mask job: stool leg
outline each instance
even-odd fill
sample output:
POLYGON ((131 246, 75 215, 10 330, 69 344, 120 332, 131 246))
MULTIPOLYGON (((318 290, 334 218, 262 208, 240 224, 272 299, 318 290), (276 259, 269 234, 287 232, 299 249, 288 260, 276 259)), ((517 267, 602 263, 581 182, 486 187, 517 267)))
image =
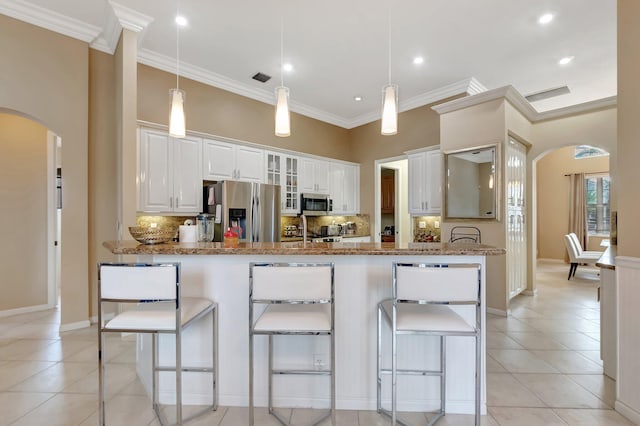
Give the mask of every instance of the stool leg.
POLYGON ((217 394, 217 387, 218 365, 217 358, 218 360, 217 341, 218 334, 217 323, 217 306, 212 311, 212 332, 213 336, 212 341, 212 384, 213 406, 212 410, 214 411, 217 410, 218 401, 217 394))
POLYGON ((99 420, 101 426, 105 426, 105 413, 104 390, 104 366, 103 362, 104 340, 104 335, 101 330, 102 324, 99 320, 99 343, 98 358, 99 370, 98 368, 99 376, 99 420))
POLYGON ((396 331, 397 327, 397 308, 394 303, 392 314, 392 382, 392 420, 391 424, 395 426, 397 417, 397 335, 396 331))
POLYGON ((382 311, 379 305, 377 311, 377 412, 381 414, 382 408, 382 404, 381 400, 382 394, 382 376, 381 372, 382 364, 382 329, 381 331, 382 323, 382 311))
POLYGON ((179 327, 176 331, 176 395, 176 426, 182 425, 182 373, 181 350, 181 331, 179 327))
POLYGON ((330 338, 331 344, 331 383, 331 425, 336 425, 336 402, 335 381, 336 377, 335 360, 335 331, 332 326, 332 329, 330 338))
POLYGON ((254 411, 253 392, 254 394, 253 386, 254 370, 253 366, 254 346, 254 336, 251 327, 251 314, 250 317, 249 343, 249 426, 254 426, 254 411))
POLYGON ((441 412, 444 416, 446 409, 446 336, 441 336, 441 380, 441 412))
POLYGON ((475 425, 480 426, 481 415, 480 411, 481 393, 480 385, 481 381, 481 341, 479 333, 476 333, 475 339, 476 341, 476 360, 475 391, 475 425))
POLYGON ((157 388, 158 376, 157 366, 158 358, 158 341, 156 333, 152 333, 152 389, 152 402, 153 408, 158 414, 159 419, 160 417, 159 413, 158 400, 158 386, 157 388))
POLYGON ((273 336, 269 334, 268 339, 268 413, 273 414, 272 392, 273 390, 273 347, 273 336))

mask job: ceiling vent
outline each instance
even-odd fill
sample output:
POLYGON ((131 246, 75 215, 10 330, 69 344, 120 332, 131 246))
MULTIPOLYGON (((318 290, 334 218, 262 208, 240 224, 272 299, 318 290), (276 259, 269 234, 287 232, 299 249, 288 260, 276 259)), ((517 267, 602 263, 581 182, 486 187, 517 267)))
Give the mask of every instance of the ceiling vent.
POLYGON ((525 98, 530 102, 534 102, 554 97, 570 93, 568 86, 567 85, 559 87, 545 90, 527 95, 525 98))
POLYGON ((260 82, 264 83, 271 79, 271 76, 265 74, 260 72, 259 72, 252 76, 252 79, 256 80, 260 82))

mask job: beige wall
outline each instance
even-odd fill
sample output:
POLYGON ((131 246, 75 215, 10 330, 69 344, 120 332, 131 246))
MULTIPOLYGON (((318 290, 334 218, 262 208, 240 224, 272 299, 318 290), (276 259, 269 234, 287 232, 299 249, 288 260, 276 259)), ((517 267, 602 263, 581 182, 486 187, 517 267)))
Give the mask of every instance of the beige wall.
MULTIPOLYGON (((291 114, 291 137, 283 138, 274 136, 274 121, 275 107, 264 103, 191 80, 180 78, 180 88, 186 90, 185 110, 187 131, 195 131, 286 149, 350 161, 356 161, 350 147, 348 130, 294 113, 291 114)), ((176 82, 175 75, 140 64, 138 68, 138 120, 168 125, 169 111, 169 90, 174 87, 176 82)))
POLYGON ((5 244, 0 245, 0 268, 2 275, 0 282, 0 311, 48 304, 47 251, 47 129, 34 121, 11 114, 0 113, 0 170, 2 170, 2 184, 0 184, 0 197, 2 204, 0 211, 0 221, 3 225, 3 240, 5 244))
MULTIPOLYGON (((576 160, 574 158, 575 146, 558 149, 547 154, 537 162, 537 230, 538 258, 555 259, 564 260, 566 251, 562 236, 568 232, 569 220, 569 178, 565 174, 580 173, 608 172, 609 166, 609 157, 599 157, 576 160)), ((595 244, 587 247, 592 250, 603 250, 595 244)))
POLYGON ((61 285, 62 310, 61 321, 63 325, 86 321, 88 317, 88 165, 88 146, 87 141, 88 123, 88 47, 86 43, 0 15, 0 57, 5 59, 0 62, 0 107, 19 112, 39 121, 62 138, 63 198, 62 231, 62 258, 61 285))
MULTIPOLYGON (((441 138, 440 147, 443 152, 452 151, 500 142, 500 151, 504 150, 504 142, 506 135, 506 126, 505 99, 500 99, 451 112, 441 116, 441 138)), ((506 256, 488 256, 487 261, 487 306, 500 311, 507 312, 506 270, 506 256)), ((505 247, 505 228, 503 222, 479 222, 470 221, 463 223, 469 225, 476 226, 481 230, 483 243, 499 247, 505 247)), ((448 222, 443 220, 441 232, 443 241, 448 241, 451 229, 459 222, 448 222)), ((504 217, 504 202, 497 209, 500 213, 500 217, 504 217)), ((504 176, 504 164, 501 169, 504 176)))
POLYGON ((360 163, 360 201, 361 213, 369 214, 373 219, 374 215, 375 191, 374 184, 375 180, 374 171, 375 160, 390 158, 403 155, 406 151, 440 144, 440 128, 439 115, 431 109, 431 105, 421 107, 400 113, 398 119, 398 134, 393 136, 381 136, 380 131, 380 120, 349 130, 349 134, 354 160, 360 163))
POLYGON ((89 53, 89 213, 89 264, 90 288, 89 298, 91 316, 97 315, 97 276, 95 265, 101 261, 114 261, 118 259, 102 246, 103 241, 117 239, 117 218, 118 212, 116 151, 115 102, 115 71, 114 56, 91 49, 89 53))
POLYGON ((640 115, 640 81, 638 77, 640 69, 640 52, 637 47, 640 39, 640 27, 637 20, 640 15, 640 3, 630 0, 618 0, 618 101, 618 137, 617 173, 613 176, 617 185, 618 231, 618 254, 624 256, 640 257, 640 220, 638 220, 640 209, 640 168, 639 164, 640 154, 640 126, 638 122, 640 115))

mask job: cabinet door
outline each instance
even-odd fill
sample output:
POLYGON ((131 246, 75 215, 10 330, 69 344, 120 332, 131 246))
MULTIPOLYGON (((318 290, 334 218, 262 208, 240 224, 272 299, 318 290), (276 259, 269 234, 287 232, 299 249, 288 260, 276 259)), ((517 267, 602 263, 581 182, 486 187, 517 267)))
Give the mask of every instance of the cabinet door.
POLYGON ((172 210, 173 198, 172 166, 171 162, 172 150, 172 141, 168 134, 145 129, 140 131, 139 150, 139 201, 138 210, 148 212, 167 212, 172 210))
POLYGON ((233 180, 235 175, 235 149, 234 145, 219 141, 208 139, 203 139, 203 180, 233 180))
POLYGON ((381 180, 381 213, 394 213, 395 193, 395 183, 393 175, 383 176, 381 180))
POLYGON ((315 160, 307 158, 300 158, 300 188, 301 192, 306 193, 316 193, 315 170, 315 160))
POLYGON ((329 194, 329 179, 330 171, 329 173, 330 163, 325 161, 316 161, 314 172, 315 176, 316 188, 316 193, 329 194))
POLYGON ((408 184, 409 190, 409 214, 422 214, 424 211, 425 198, 424 159, 424 153, 419 153, 417 154, 412 154, 408 156, 408 170, 409 180, 408 184))
POLYGON ((332 207, 332 213, 337 215, 342 214, 346 211, 345 184, 345 166, 342 164, 335 163, 330 165, 329 173, 330 179, 330 190, 329 194, 333 204, 332 207))
POLYGON ((241 145, 235 147, 236 151, 235 161, 236 167, 236 173, 235 180, 254 182, 260 183, 264 182, 264 151, 260 149, 241 145))
POLYGON ((284 164, 285 170, 283 186, 283 204, 282 214, 295 214, 299 213, 300 192, 299 189, 299 160, 297 157, 289 156, 284 156, 284 164))
MULTIPOLYGON (((283 171, 283 160, 282 155, 270 152, 266 152, 265 155, 266 168, 265 181, 266 184, 277 185, 283 185, 282 181, 283 171)), ((284 201, 284 192, 281 197, 284 201)))
POLYGON ((441 173, 441 159, 440 150, 435 151, 430 151, 426 153, 426 163, 428 194, 426 210, 430 212, 440 214, 442 206, 442 195, 441 182, 442 178, 441 173))
POLYGON ((344 212, 350 214, 355 214, 359 213, 359 166, 345 165, 344 172, 344 181, 343 202, 345 205, 344 212))
POLYGON ((174 200, 173 211, 178 212, 185 212, 197 213, 202 211, 202 201, 203 197, 202 186, 201 163, 200 159, 201 151, 201 138, 186 137, 182 139, 173 139, 173 190, 174 200))

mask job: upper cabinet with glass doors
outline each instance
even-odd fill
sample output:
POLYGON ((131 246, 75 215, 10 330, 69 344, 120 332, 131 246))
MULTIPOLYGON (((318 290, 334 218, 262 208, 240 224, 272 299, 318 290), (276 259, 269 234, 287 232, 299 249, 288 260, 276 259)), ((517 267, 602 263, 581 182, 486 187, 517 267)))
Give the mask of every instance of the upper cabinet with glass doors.
POLYGON ((268 184, 281 185, 281 214, 286 215, 296 215, 299 211, 299 183, 298 185, 299 171, 298 167, 299 159, 295 156, 272 152, 267 152, 265 157, 266 159, 266 177, 265 182, 268 184))

